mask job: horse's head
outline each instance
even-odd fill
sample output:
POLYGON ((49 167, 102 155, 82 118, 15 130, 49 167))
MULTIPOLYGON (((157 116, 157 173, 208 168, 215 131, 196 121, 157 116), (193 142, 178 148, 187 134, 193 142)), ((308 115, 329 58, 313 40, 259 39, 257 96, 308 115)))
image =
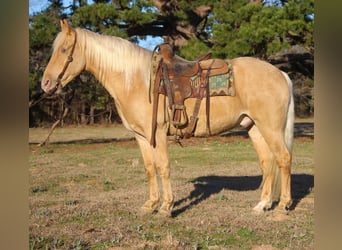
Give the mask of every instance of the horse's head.
POLYGON ((63 86, 64 86, 78 75, 84 69, 85 65, 85 60, 84 56, 81 52, 78 43, 76 30, 71 27, 66 20, 60 20, 61 27, 61 31, 56 38, 54 42, 53 51, 52 55, 43 75, 41 86, 44 91, 51 94, 57 91, 59 92, 63 86))

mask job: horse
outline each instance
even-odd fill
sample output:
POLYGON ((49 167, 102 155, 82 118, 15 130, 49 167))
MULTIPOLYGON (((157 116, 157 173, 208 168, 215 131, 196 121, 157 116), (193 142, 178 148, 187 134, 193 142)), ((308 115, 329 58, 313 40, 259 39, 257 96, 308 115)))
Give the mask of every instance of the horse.
MULTIPOLYGON (((168 135, 175 133, 174 129, 169 129, 169 119, 167 103, 167 96, 159 95, 159 101, 157 121, 155 135, 156 145, 150 145, 151 131, 152 104, 149 99, 151 60, 152 52, 128 41, 118 37, 98 34, 88 30, 77 27, 72 27, 67 20, 60 20, 61 30, 54 40, 52 54, 41 80, 41 87, 43 91, 50 94, 59 92, 66 85, 83 71, 87 71, 94 75, 115 100, 118 113, 125 127, 133 133, 141 152, 148 181, 149 191, 149 199, 140 207, 144 213, 157 213, 167 216, 172 216, 174 201, 170 178, 170 163, 168 153, 168 135), (162 200, 159 193, 158 176, 161 180, 162 200)), ((286 73, 267 62, 253 57, 238 57, 230 60, 234 72, 235 96, 219 96, 211 97, 210 104, 210 117, 211 135, 216 135, 230 130, 239 125, 245 127, 257 153, 262 175, 260 200, 253 209, 258 212, 263 212, 275 208, 288 211, 292 203, 291 192, 291 169, 294 119, 294 106, 292 82, 286 73)), ((194 136, 207 136, 205 104, 201 103, 194 136)), ((194 107, 195 99, 190 98, 185 101, 186 110, 191 113, 194 107)))

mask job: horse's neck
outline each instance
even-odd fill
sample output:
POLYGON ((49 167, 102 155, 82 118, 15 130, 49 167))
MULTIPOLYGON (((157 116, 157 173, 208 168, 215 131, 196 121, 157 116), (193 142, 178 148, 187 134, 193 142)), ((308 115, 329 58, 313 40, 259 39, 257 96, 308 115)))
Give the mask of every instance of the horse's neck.
POLYGON ((125 127, 133 131, 137 131, 141 134, 145 133, 142 128, 148 127, 149 122, 145 124, 146 120, 142 120, 138 117, 151 111, 151 105, 144 105, 148 104, 149 76, 150 68, 151 52, 129 44, 123 40, 119 39, 97 36, 88 32, 84 35, 90 35, 89 40, 85 38, 83 55, 85 55, 85 70, 93 74, 102 84, 115 100, 117 110, 125 127), (114 49, 114 45, 118 47, 114 49), (140 124, 136 124, 138 120, 140 124), (137 125, 132 126, 133 123, 137 125))
POLYGON ((109 74, 111 74, 115 72, 117 75, 122 74, 125 72, 120 72, 120 70, 113 68, 109 63, 105 63, 109 60, 108 59, 104 59, 109 56, 108 51, 107 49, 99 50, 100 45, 93 42, 87 42, 86 40, 86 44, 84 46, 84 54, 86 59, 84 60, 86 61, 85 65, 85 70, 91 73, 103 84, 104 84, 110 79, 109 74))
MULTIPOLYGON (((88 71, 94 75, 110 93, 114 98, 116 97, 125 91, 129 90, 132 84, 137 84, 133 82, 137 74, 141 74, 142 76, 139 84, 145 84, 149 81, 147 75, 149 71, 148 62, 145 58, 149 58, 147 53, 138 52, 136 54, 128 57, 135 60, 129 63, 127 62, 128 58, 117 53, 118 50, 109 46, 103 41, 101 41, 101 36, 96 37, 93 35, 86 33, 84 34, 91 37, 85 39, 84 52, 86 59, 86 65, 85 70, 88 71), (143 62, 137 63, 135 62, 140 60, 143 62)), ((113 39, 112 44, 116 43, 116 39, 113 39)), ((118 43, 124 43, 118 38, 118 43)), ((137 52, 139 49, 135 48, 137 52)))

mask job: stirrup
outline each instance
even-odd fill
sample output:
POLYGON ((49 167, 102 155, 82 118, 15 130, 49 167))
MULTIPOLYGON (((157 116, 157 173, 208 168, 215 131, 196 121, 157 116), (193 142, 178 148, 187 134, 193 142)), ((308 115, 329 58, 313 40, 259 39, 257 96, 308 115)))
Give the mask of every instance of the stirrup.
POLYGON ((181 128, 188 124, 188 119, 185 106, 184 105, 174 104, 172 105, 171 114, 171 121, 172 125, 176 128, 181 128), (177 111, 181 111, 181 113, 179 121, 177 121, 175 120, 175 116, 177 111))

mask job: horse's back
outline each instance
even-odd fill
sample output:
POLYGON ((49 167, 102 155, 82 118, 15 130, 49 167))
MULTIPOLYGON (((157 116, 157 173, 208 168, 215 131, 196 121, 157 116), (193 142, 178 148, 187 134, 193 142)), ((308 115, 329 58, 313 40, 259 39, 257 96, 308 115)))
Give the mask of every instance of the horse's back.
POLYGON ((280 79, 285 80, 281 72, 278 68, 271 64, 266 61, 258 59, 259 58, 249 57, 238 57, 231 60, 229 61, 233 64, 234 72, 236 72, 236 76, 250 76, 259 78, 261 77, 272 78, 270 79, 276 78, 278 81, 280 76, 280 79))
POLYGON ((265 61, 256 58, 250 57, 239 57, 229 61, 233 64, 234 74, 234 80, 237 92, 244 95, 248 95, 253 94, 253 96, 264 95, 271 97, 280 97, 289 98, 289 87, 287 81, 282 72, 282 71, 273 65, 265 61))

